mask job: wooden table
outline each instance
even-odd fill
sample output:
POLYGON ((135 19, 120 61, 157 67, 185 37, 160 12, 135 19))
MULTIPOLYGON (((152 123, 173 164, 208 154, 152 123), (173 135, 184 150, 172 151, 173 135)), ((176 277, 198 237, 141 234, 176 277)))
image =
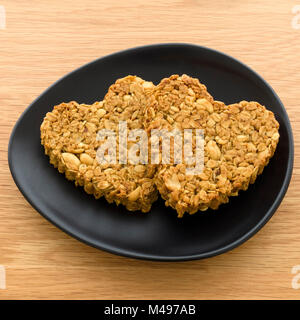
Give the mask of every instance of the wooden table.
MULTIPOLYGON (((130 0, 125 1, 59 0, 46 1, 0 0, 6 11, 6 29, 0 31, 0 251, 0 265, 6 269, 6 290, 0 289, 0 299, 45 299, 50 298, 65 299, 264 299, 300 298, 300 290, 292 289, 292 267, 300 264, 300 153, 299 149, 300 127, 300 29, 292 28, 292 9, 298 1, 275 0, 211 0, 146 1, 130 0), (7 164, 7 144, 13 125, 26 107, 53 82, 74 69, 101 56, 134 46, 162 42, 186 42, 199 44, 220 50, 239 59, 253 68, 271 84, 282 100, 288 112, 293 128, 295 140, 295 163, 293 176, 288 192, 276 214, 260 232, 240 247, 226 254, 205 260, 180 263, 165 263, 141 261, 116 256, 87 246, 66 235, 42 218, 25 200, 12 180, 7 164)), ((296 17, 294 21, 295 28, 300 22, 296 17)))

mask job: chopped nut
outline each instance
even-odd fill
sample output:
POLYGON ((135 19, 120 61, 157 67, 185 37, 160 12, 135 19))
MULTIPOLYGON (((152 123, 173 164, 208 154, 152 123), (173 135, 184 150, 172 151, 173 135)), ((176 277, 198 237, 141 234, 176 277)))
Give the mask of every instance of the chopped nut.
POLYGON ((131 95, 124 95, 123 97, 124 101, 129 101, 131 99, 131 95))
POLYGON ((102 181, 98 183, 97 186, 100 190, 104 190, 110 187, 110 183, 106 181, 102 181))
POLYGON ((175 107, 176 106, 171 106, 170 109, 172 111, 175 113, 179 112, 179 108, 175 107))
POLYGON ((248 137, 244 135, 238 135, 237 138, 238 141, 243 142, 247 141, 248 139, 248 137))
POLYGON ((144 165, 138 165, 134 167, 135 172, 140 173, 144 173, 146 169, 144 165))
POLYGON ((196 95, 195 94, 195 93, 190 87, 188 90, 188 94, 192 96, 196 95))
POLYGON ((92 133, 96 132, 97 129, 95 124, 90 122, 88 122, 84 125, 86 125, 86 127, 90 133, 92 133))
POLYGON ((275 141, 279 139, 279 133, 277 132, 272 135, 272 140, 276 140, 275 141))
POLYGON ((148 89, 153 87, 154 86, 152 82, 145 81, 146 82, 143 82, 142 86, 144 87, 142 88, 148 89))
POLYGON ((215 141, 211 141, 213 140, 209 141, 207 145, 207 149, 211 158, 214 160, 219 160, 221 155, 221 152, 215 141))
POLYGON ((141 190, 141 187, 140 186, 138 187, 128 195, 128 200, 131 201, 135 201, 139 198, 141 190))
POLYGON ((85 164, 87 165, 91 165, 93 164, 93 160, 88 154, 84 153, 83 152, 80 156, 80 161, 85 164))
POLYGON ((48 112, 46 116, 46 117, 49 121, 53 122, 57 121, 57 117, 53 114, 54 113, 48 112))
POLYGON ((204 99, 198 99, 197 101, 200 105, 205 106, 206 110, 210 113, 211 113, 215 110, 213 110, 213 106, 208 100, 204 99))
POLYGON ((167 188, 172 191, 180 190, 181 189, 181 185, 179 181, 178 176, 175 174, 173 174, 171 178, 167 179, 165 183, 167 188))
POLYGON ((106 114, 106 110, 103 109, 99 109, 96 114, 97 114, 98 118, 100 118, 100 119, 106 114))
POLYGON ((73 154, 69 153, 62 153, 62 157, 67 167, 72 170, 78 170, 80 164, 80 160, 73 154))

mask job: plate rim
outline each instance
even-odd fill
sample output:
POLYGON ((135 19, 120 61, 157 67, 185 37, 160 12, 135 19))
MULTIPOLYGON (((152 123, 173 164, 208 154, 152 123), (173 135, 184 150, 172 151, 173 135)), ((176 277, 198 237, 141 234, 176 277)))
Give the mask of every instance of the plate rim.
POLYGON ((169 43, 161 43, 139 46, 130 48, 109 54, 98 58, 79 67, 68 73, 53 83, 36 98, 21 114, 15 124, 11 132, 8 145, 8 162, 10 171, 14 181, 21 193, 30 205, 44 218, 58 228, 70 236, 89 246, 120 256, 137 259, 155 261, 172 262, 198 260, 208 258, 222 254, 231 250, 241 245, 254 235, 269 221, 276 211, 281 203, 286 193, 290 183, 292 175, 294 162, 294 141, 292 127, 286 110, 281 100, 269 83, 250 67, 239 60, 231 56, 220 51, 203 46, 195 44, 179 42, 173 42, 169 43), (272 94, 281 107, 285 120, 289 145, 289 153, 286 173, 280 191, 277 195, 275 200, 272 205, 259 222, 245 234, 229 244, 214 250, 192 255, 168 256, 153 254, 144 254, 140 252, 131 251, 102 243, 101 245, 93 243, 86 236, 78 235, 71 230, 72 228, 68 229, 67 224, 61 225, 54 221, 51 216, 41 210, 30 198, 26 191, 22 186, 15 172, 12 160, 12 145, 16 131, 25 116, 30 109, 38 100, 55 86, 73 74, 101 60, 117 55, 145 49, 159 49, 162 47, 175 47, 173 46, 188 47, 203 50, 219 55, 238 64, 261 81, 272 94))

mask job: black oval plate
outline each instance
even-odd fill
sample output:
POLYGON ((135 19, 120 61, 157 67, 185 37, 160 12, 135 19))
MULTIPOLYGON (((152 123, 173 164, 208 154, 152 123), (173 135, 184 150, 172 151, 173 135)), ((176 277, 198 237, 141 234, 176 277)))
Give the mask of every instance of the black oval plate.
POLYGON ((270 219, 285 195, 291 176, 293 164, 293 140, 291 126, 286 112, 279 98, 268 84, 257 74, 239 61, 214 50, 190 44, 159 44, 131 49, 101 58, 76 70, 54 84, 27 108, 18 121, 11 135, 8 154, 10 169, 17 186, 32 206, 51 222, 72 236, 90 245, 113 253, 136 258, 170 261, 198 259, 213 256, 229 250, 244 242, 253 235, 270 219), (178 219, 175 211, 165 206, 162 200, 155 202, 150 213, 146 214, 128 212, 121 206, 110 205, 104 199, 96 200, 72 183, 68 181, 51 166, 40 142, 40 125, 46 113, 52 109, 54 105, 76 99, 79 103, 90 103, 101 100, 109 87, 116 79, 132 73, 157 84, 162 78, 183 73, 199 78, 201 82, 207 85, 209 91, 217 100, 221 100, 228 104, 244 100, 256 100, 274 112, 280 124, 280 140, 275 154, 261 176, 257 180, 246 192, 241 192, 240 196, 231 198, 229 203, 221 206, 217 211, 209 211, 178 219))

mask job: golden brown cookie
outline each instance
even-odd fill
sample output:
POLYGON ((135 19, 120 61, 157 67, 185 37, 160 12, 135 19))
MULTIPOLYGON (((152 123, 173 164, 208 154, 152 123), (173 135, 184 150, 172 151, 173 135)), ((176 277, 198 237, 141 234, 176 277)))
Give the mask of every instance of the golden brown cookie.
MULTIPOLYGON (((104 129, 116 131, 116 143, 118 147, 118 127, 119 121, 126 121, 129 130, 142 128, 141 116, 154 86, 151 82, 147 82, 135 76, 129 76, 118 80, 111 86, 102 102, 97 102, 92 105, 79 104, 75 102, 63 103, 54 107, 53 111, 47 114, 41 126, 41 139, 46 154, 50 157, 50 161, 60 172, 65 174, 68 179, 74 180, 76 185, 83 186, 86 192, 93 195, 97 198, 104 196, 110 202, 124 205, 130 211, 140 210, 146 212, 150 210, 152 204, 157 198, 157 191, 152 179, 155 171, 155 167, 139 164, 119 163, 118 149, 115 163, 98 163, 97 152, 106 139, 99 140, 98 132, 104 129)), ((134 142, 127 141, 129 151, 134 142)))
MULTIPOLYGON (((229 196, 237 195, 240 190, 246 190, 249 184, 254 182, 256 178, 263 170, 273 155, 277 145, 279 137, 278 129, 279 125, 275 119, 274 114, 258 103, 245 101, 227 106, 222 102, 214 101, 207 91, 205 86, 198 81, 185 75, 181 76, 175 75, 162 80, 153 93, 154 99, 147 109, 144 120, 145 126, 149 132, 154 129, 202 129, 204 133, 204 168, 201 174, 191 175, 187 173, 187 167, 186 163, 176 164, 159 164, 155 181, 162 198, 166 200, 166 205, 176 209, 180 218, 186 212, 192 214, 200 210, 204 211, 209 208, 217 209, 221 203, 227 203, 229 196)), ((193 139, 193 152, 196 146, 193 139)))

